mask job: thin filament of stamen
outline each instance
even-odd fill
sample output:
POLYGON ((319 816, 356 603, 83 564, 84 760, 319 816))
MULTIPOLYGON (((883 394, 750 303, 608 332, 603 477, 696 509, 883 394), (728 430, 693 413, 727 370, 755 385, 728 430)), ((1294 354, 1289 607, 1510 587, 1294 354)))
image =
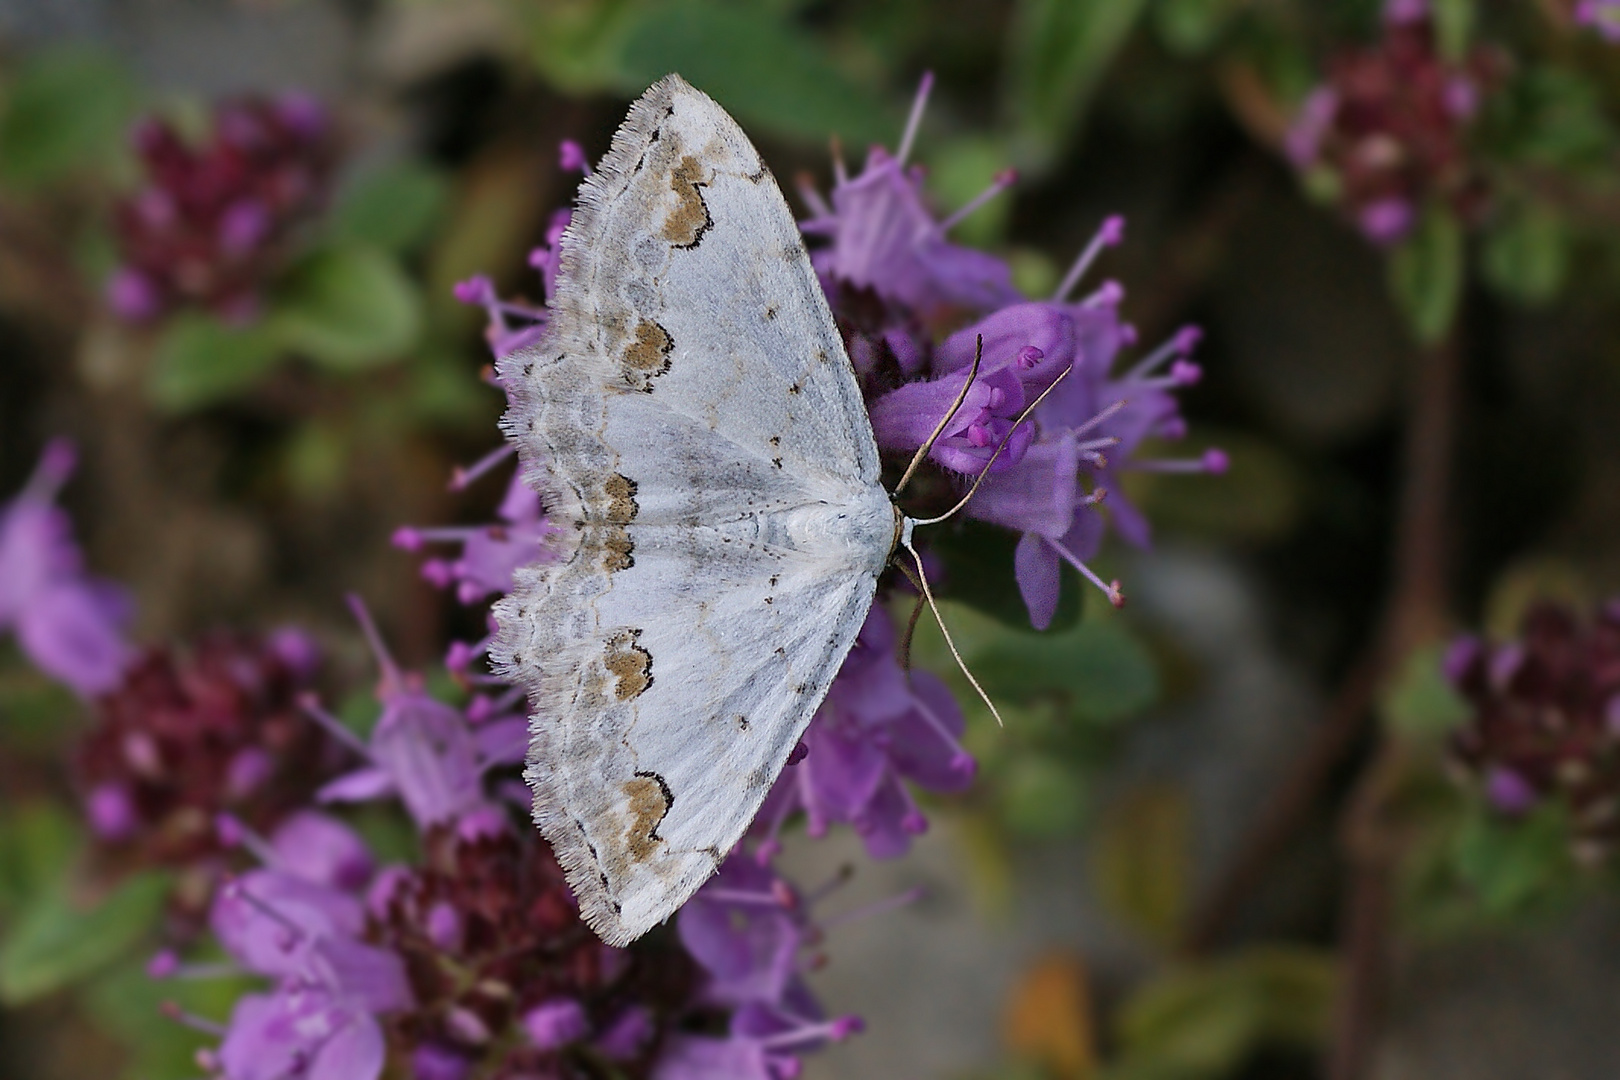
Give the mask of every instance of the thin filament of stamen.
POLYGON ((897 165, 903 166, 910 154, 932 87, 934 79, 932 72, 925 72, 920 82, 896 156, 897 165))
POLYGON ((368 760, 371 760, 371 750, 365 742, 338 719, 323 708, 312 693, 299 696, 297 703, 304 714, 314 721, 330 734, 368 760))
POLYGON ((980 208, 1007 189, 1016 181, 1016 174, 1009 170, 997 175, 988 187, 938 224, 935 230, 937 234, 942 235, 947 232, 980 208))
POLYGON ((921 557, 907 537, 902 543, 915 562, 923 593, 940 629, 948 648, 960 669, 994 716, 999 726, 1005 727, 1003 719, 988 695, 963 660, 947 628, 933 596, 924 571, 921 557))
POLYGON ((820 930, 825 931, 830 930, 840 925, 878 915, 917 902, 927 893, 923 886, 916 886, 893 896, 867 904, 849 911, 820 921, 820 930))
POLYGON ((1058 541, 1044 536, 1044 541, 1073 566, 1089 581, 1105 594, 1113 606, 1120 607, 1124 605, 1124 598, 1117 582, 1110 584, 1106 583, 1081 560, 1058 541))
POLYGON ((1068 270, 1052 297, 1053 302, 1063 303, 1077 286, 1103 249, 1118 242, 1117 228, 1111 228, 1114 219, 1110 219, 1099 229, 1068 270))
POLYGON ((454 491, 461 490, 502 462, 506 457, 515 452, 515 443, 506 443, 477 461, 472 465, 465 468, 458 466, 453 470, 449 490, 454 491))

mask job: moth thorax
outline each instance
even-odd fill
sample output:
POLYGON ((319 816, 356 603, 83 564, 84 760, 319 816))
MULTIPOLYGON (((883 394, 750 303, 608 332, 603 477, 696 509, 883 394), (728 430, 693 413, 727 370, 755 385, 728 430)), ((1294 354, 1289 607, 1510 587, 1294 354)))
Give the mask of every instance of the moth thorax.
POLYGON ((766 517, 763 523, 765 542, 820 556, 838 559, 857 566, 870 563, 875 572, 885 566, 893 538, 894 522, 892 507, 882 489, 875 486, 855 499, 841 503, 812 503, 766 517))

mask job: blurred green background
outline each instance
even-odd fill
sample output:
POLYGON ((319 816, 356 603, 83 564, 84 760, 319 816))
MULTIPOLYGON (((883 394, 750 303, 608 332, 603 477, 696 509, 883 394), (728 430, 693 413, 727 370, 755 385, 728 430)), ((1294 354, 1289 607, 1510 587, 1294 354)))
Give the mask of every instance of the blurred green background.
MULTIPOLYGON (((1154 551, 1104 550, 1104 577, 1123 577, 1134 602, 1121 616, 1088 598, 1078 622, 1038 638, 977 595, 947 609, 1009 723, 969 716, 982 777, 969 796, 932 807, 937 826, 910 860, 861 872, 931 889, 914 911, 839 931, 821 986, 868 1017, 869 1033, 814 1062, 815 1076, 1061 1077, 1598 1077, 1612 1074, 1620 937, 1607 868, 1576 868, 1556 821, 1492 822, 1445 777, 1439 736, 1464 715, 1435 670, 1440 641, 1461 626, 1509 636, 1532 598, 1590 604, 1620 589, 1620 54, 1561 0, 1433 0, 1437 65, 1488 52, 1495 74, 1461 141, 1478 207, 1417 190, 1418 227, 1396 245, 1371 244, 1352 223, 1343 176, 1290 164, 1283 146, 1301 104, 1343 56, 1381 41, 1383 4, 1354 0, 0 0, 0 494, 17 490, 49 435, 77 439, 85 464, 66 496, 95 568, 135 589, 141 640, 159 642, 219 625, 315 627, 357 688, 367 661, 339 597, 363 592, 407 664, 423 667, 479 626, 387 543, 396 525, 488 520, 496 487, 446 492, 449 469, 494 447, 500 395, 482 383, 481 314, 452 300, 451 284, 482 271, 507 295, 541 295, 525 257, 577 182, 556 163, 559 139, 600 156, 630 97, 675 70, 734 112, 784 183, 801 173, 830 186, 829 139, 855 164, 873 142, 894 147, 920 74, 939 80, 915 152, 939 208, 960 206, 1011 165, 1020 182, 952 233, 1008 258, 1027 293, 1045 295, 1106 214, 1127 215, 1127 241, 1102 263, 1147 344, 1196 321, 1206 379, 1182 397, 1195 442, 1231 453, 1223 477, 1146 477, 1134 492, 1157 528, 1154 551), (248 317, 182 303, 138 325, 116 318, 102 297, 120 247, 114 209, 143 179, 127 133, 151 112, 200 137, 218 99, 295 90, 323 100, 332 116, 331 196, 291 232, 248 317)), ((130 927, 106 926, 74 969, 28 983, 29 956, 0 955, 0 1077, 165 1076, 160 1018, 121 1005, 142 917, 134 895, 130 927), (91 992, 58 986, 100 972, 91 992)), ((0 656, 0 936, 72 842, 60 755, 85 721, 8 647, 0 656)), ((836 839, 790 852, 812 870, 852 858, 836 839)), ((940 643, 922 636, 919 661, 946 672, 940 643)))

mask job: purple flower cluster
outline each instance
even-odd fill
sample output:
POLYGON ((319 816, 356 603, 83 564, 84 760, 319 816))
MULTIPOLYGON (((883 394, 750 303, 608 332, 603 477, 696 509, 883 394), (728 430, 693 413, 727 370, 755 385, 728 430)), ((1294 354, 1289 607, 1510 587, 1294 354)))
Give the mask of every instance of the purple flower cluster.
POLYGON ((762 1080, 787 1080, 800 1072, 798 1055, 861 1029, 857 1017, 827 1021, 800 976, 820 935, 797 891, 758 861, 739 853, 682 914, 679 933, 657 932, 626 950, 605 947, 583 923, 554 856, 532 828, 513 828, 506 810, 480 793, 479 730, 460 712, 421 693, 384 660, 384 715, 369 745, 374 764, 329 786, 357 799, 396 793, 420 829, 422 864, 379 867, 360 838, 336 818, 306 809, 287 816, 267 838, 228 813, 214 820, 221 845, 247 849, 260 865, 223 881, 213 899, 208 925, 232 961, 224 968, 184 964, 172 949, 159 953, 149 967, 155 978, 248 973, 268 980, 267 989, 241 997, 224 1025, 176 1012, 176 1017, 218 1037, 199 1063, 224 1080, 272 1080, 290 1075, 325 1080, 374 1080, 392 1067, 429 1080, 577 1075, 592 1062, 608 1062, 619 1076, 685 1080, 722 1076, 762 1080))
POLYGON ((1470 719, 1453 734, 1450 749, 1453 762, 1476 784, 1493 811, 1517 817, 1550 800, 1559 800, 1570 810, 1573 851, 1582 861, 1594 864, 1610 857, 1620 839, 1620 599, 1605 605, 1589 623, 1564 607, 1551 604, 1536 605, 1525 615, 1518 640, 1492 645, 1470 636, 1454 641, 1443 663, 1446 677, 1473 709, 1470 719))
POLYGON ((244 319, 256 314, 264 281, 283 264, 290 233, 325 203, 335 151, 326 110, 315 100, 299 94, 273 100, 250 98, 227 101, 216 106, 211 135, 202 146, 189 146, 171 125, 151 117, 136 127, 133 141, 147 173, 145 186, 116 207, 115 218, 122 263, 106 284, 107 301, 114 313, 129 321, 148 321, 182 304, 201 305, 229 318, 244 319))
POLYGON ((1424 201, 1440 199, 1466 220, 1477 220, 1486 210, 1488 192, 1483 174, 1470 155, 1467 136, 1482 99, 1503 78, 1504 60, 1490 48, 1477 45, 1461 63, 1449 62, 1438 52, 1434 27, 1427 3, 1397 0, 1386 7, 1383 39, 1374 47, 1347 47, 1330 58, 1327 80, 1303 101, 1285 149, 1296 167, 1333 178, 1341 204, 1369 240, 1382 246, 1397 243, 1412 231, 1424 201))
POLYGON ((266 831, 310 801, 320 784, 337 773, 346 761, 345 750, 299 713, 298 698, 312 684, 319 658, 311 641, 298 631, 284 630, 260 639, 217 632, 184 649, 151 649, 130 665, 119 684, 96 701, 96 723, 79 744, 76 769, 91 827, 106 854, 119 862, 186 867, 216 861, 221 851, 213 824, 218 814, 228 813, 266 831))
POLYGON ((42 671, 88 698, 115 687, 135 652, 122 635, 132 609, 123 588, 86 574, 67 514, 54 501, 75 467, 75 452, 68 442, 58 439, 47 445, 33 475, 20 493, 0 507, 0 631, 12 630, 25 654, 42 671))
POLYGON ((725 1035, 681 1034, 672 1037, 653 1075, 656 1080, 705 1080, 719 1076, 741 1080, 790 1080, 799 1074, 798 1054, 830 1041, 839 1041, 864 1029, 861 1020, 853 1015, 827 1019, 801 977, 823 930, 812 921, 809 901, 761 861, 738 850, 678 914, 679 939, 703 970, 699 1001, 732 1010, 725 1035))
POLYGON ((366 632, 382 672, 376 693, 383 708, 367 739, 361 740, 307 696, 302 703, 308 715, 353 749, 365 764, 325 785, 318 794, 321 802, 356 802, 396 796, 420 830, 488 815, 496 809, 485 795, 485 775, 490 769, 521 762, 527 745, 527 720, 509 711, 518 696, 508 693, 497 699, 478 697, 467 711, 459 710, 427 694, 419 676, 402 672, 393 661, 363 605, 351 599, 351 605, 366 632))
POLYGON ((1200 335, 1189 327, 1124 373, 1113 373, 1119 351, 1135 342, 1135 331, 1119 317, 1123 288, 1109 281, 1077 301, 1072 296, 1099 253, 1123 240, 1124 220, 1110 217, 1079 256, 1049 301, 1028 301, 1015 291, 1006 262, 948 242, 950 226, 1011 183, 1011 174, 1000 176, 984 194, 947 219, 937 221, 925 205, 921 170, 905 164, 932 82, 925 77, 898 154, 874 150, 862 172, 851 179, 840 166, 830 200, 810 188, 802 192, 814 215, 802 225, 807 236, 824 242, 812 255, 863 384, 878 446, 902 462, 921 447, 963 389, 982 338, 982 363, 965 402, 930 450, 929 459, 943 473, 951 502, 987 465, 990 471, 963 513, 1022 533, 1014 574, 1036 628, 1049 626, 1058 604, 1061 564, 1069 563, 1118 605, 1124 600, 1117 582, 1105 583, 1088 567, 1109 521, 1134 545, 1149 542, 1148 522, 1118 491, 1119 475, 1128 470, 1221 472, 1227 459, 1217 450, 1187 460, 1148 460, 1137 456, 1146 439, 1176 440, 1187 433, 1173 391, 1198 382, 1202 370, 1187 358, 1200 335), (1022 411, 1049 389, 1029 422, 1013 427, 1022 411))
POLYGON ((1609 42, 1620 43, 1620 0, 1580 0, 1575 9, 1574 16, 1578 24, 1590 27, 1599 33, 1609 42))
POLYGON ((896 857, 908 851, 912 837, 925 831, 927 824, 903 780, 937 793, 958 792, 972 784, 976 762, 961 745, 964 717, 948 688, 936 677, 924 671, 903 672, 896 655, 897 633, 883 606, 875 604, 804 738, 805 753, 782 773, 756 820, 755 831, 763 837, 759 853, 768 856, 777 850, 776 834, 794 811, 804 811, 808 832, 819 838, 833 821, 853 825, 874 858, 896 857))

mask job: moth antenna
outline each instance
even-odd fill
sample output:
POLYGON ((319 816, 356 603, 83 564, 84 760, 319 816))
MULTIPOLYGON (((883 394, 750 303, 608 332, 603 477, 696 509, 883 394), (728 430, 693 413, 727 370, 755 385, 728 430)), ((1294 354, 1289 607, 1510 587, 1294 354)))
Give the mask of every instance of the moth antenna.
POLYGON ((896 566, 919 593, 899 646, 900 664, 903 671, 909 673, 911 667, 910 650, 916 627, 924 606, 924 599, 921 585, 909 567, 902 562, 896 562, 896 566))
POLYGON ((949 650, 963 673, 998 722, 998 726, 1005 727, 1002 717, 990 698, 966 664, 955 645, 931 592, 921 558, 910 540, 910 532, 908 528, 903 535, 901 543, 910 554, 915 563, 923 595, 934 616, 949 650))
POLYGON ((905 487, 963 403, 978 373, 982 359, 983 338, 980 334, 976 339, 976 351, 967 379, 953 404, 924 443, 919 448, 890 496, 897 497, 905 487))
POLYGON ((914 526, 938 524, 947 520, 965 507, 988 475, 990 469, 1008 444, 1014 432, 1069 374, 1073 370, 1072 366, 1064 369, 1054 381, 1032 402, 1022 411, 1003 437, 968 491, 957 504, 944 514, 933 518, 913 521, 914 526))

